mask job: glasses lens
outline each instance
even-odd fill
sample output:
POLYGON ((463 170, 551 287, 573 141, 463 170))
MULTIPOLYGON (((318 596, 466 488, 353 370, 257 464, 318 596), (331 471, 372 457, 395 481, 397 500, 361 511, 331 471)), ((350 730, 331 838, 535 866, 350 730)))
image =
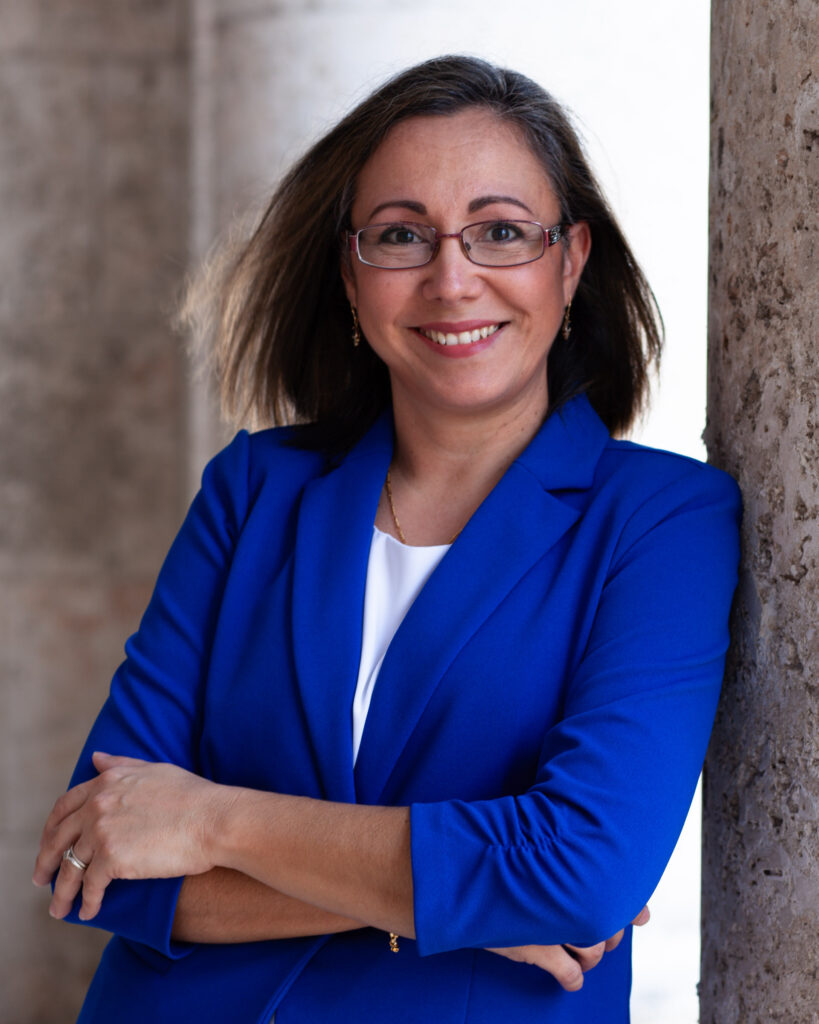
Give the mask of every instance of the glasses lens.
POLYGON ((498 220, 478 223, 470 225, 463 230, 463 239, 470 259, 477 264, 489 266, 512 266, 530 262, 539 258, 544 253, 544 237, 543 230, 539 224, 528 221, 506 220, 498 220))
POLYGON ((409 268, 421 266, 429 262, 434 248, 434 231, 424 225, 405 222, 393 222, 395 223, 371 225, 358 232, 358 252, 363 262, 377 267, 388 268, 409 268))

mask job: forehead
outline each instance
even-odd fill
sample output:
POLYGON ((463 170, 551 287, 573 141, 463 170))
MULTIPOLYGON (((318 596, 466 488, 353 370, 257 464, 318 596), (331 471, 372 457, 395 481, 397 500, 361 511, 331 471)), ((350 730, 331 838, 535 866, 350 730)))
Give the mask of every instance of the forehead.
POLYGON ((464 212, 473 200, 486 196, 511 196, 528 206, 538 219, 557 213, 558 205, 545 170, 517 127, 488 110, 477 108, 450 115, 415 117, 402 122, 393 128, 367 162, 358 177, 352 217, 356 223, 364 223, 376 207, 390 201, 409 200, 423 205, 431 216, 464 212))

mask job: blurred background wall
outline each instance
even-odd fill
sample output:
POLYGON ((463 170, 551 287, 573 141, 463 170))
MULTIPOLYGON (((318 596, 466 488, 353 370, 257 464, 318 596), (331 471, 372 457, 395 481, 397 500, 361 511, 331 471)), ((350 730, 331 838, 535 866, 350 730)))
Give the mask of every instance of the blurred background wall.
MULTIPOLYGON (((474 52, 530 73, 573 109, 601 178, 658 295, 668 328, 667 356, 654 411, 639 434, 646 442, 704 456, 708 137, 708 3, 704 0, 630 0, 617 6, 600 0, 444 0, 0 0, 0 413, 6 440, 0 451, 0 757, 0 879, 3 928, 0 937, 0 1020, 5 1024, 52 1024, 73 1020, 105 936, 49 921, 45 896, 28 883, 41 822, 64 784, 129 633, 136 627, 160 562, 208 457, 224 440, 204 384, 193 379, 183 343, 167 326, 183 278, 235 215, 265 196, 283 168, 306 144, 388 74, 416 60, 447 51, 474 52)), ((699 833, 696 813, 654 903, 655 922, 637 938, 634 1024, 692 1024, 697 1018, 699 833)))
POLYGON ((187 263, 190 220, 189 11, 185 1, 123 2, 0 0, 0 421, 4 440, 0 450, 0 878, 0 1019, 6 1024, 73 1021, 105 936, 60 926, 48 918, 46 897, 30 886, 31 859, 47 809, 66 782, 81 739, 99 706, 125 637, 134 629, 186 499, 188 444, 185 426, 187 374, 183 349, 168 329, 167 314, 187 263))

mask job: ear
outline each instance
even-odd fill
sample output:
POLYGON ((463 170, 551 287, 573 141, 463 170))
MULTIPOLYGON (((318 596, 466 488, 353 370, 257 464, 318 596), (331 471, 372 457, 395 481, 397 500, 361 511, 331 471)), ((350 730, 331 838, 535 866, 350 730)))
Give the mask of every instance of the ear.
POLYGON ((591 232, 586 222, 577 222, 568 229, 568 245, 564 248, 563 267, 563 279, 564 301, 567 305, 575 293, 591 249, 591 232))
POLYGON ((340 271, 348 301, 352 306, 357 307, 357 290, 353 271, 352 262, 349 252, 344 252, 341 257, 340 271))

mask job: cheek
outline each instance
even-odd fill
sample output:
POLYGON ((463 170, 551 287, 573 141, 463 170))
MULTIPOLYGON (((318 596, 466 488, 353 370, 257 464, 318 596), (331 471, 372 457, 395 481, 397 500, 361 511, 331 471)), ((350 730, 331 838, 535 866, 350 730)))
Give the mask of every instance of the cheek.
POLYGON ((536 279, 532 279, 529 291, 532 304, 544 313, 556 309, 562 309, 564 305, 562 263, 556 263, 555 267, 544 268, 545 272, 536 279))
POLYGON ((414 285, 400 273, 386 276, 386 271, 377 277, 360 275, 357 284, 356 292, 360 314, 371 321, 371 330, 389 326, 397 320, 401 321, 404 314, 409 308, 414 292, 414 285))

